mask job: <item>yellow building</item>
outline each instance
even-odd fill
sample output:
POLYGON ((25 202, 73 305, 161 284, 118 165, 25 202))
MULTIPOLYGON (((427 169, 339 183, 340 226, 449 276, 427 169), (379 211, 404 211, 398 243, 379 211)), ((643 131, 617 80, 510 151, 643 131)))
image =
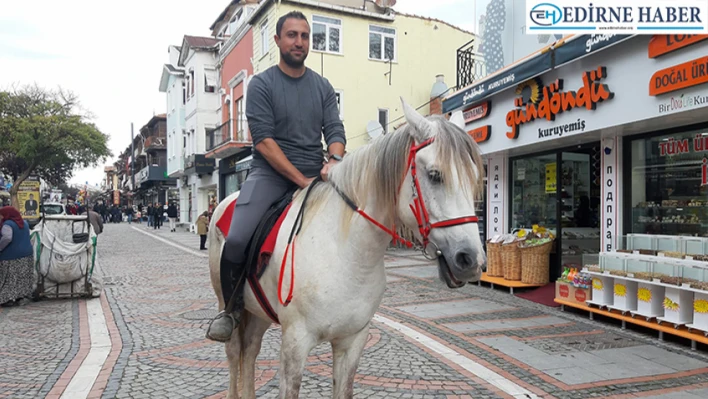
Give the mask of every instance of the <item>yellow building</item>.
MULTIPOLYGON (((398 13, 369 1, 359 0, 263 0, 248 22, 253 26, 253 57, 254 75, 279 62, 279 51, 273 39, 276 33, 276 23, 279 17, 295 10, 300 11, 307 17, 311 28, 310 52, 305 65, 328 79, 338 94, 340 105, 340 112, 348 139, 347 150, 355 149, 368 141, 367 126, 372 121, 379 122, 387 133, 403 122, 400 97, 424 114, 428 114, 432 88, 439 74, 452 81, 456 75, 456 50, 473 39, 474 35, 442 21, 398 13)), ((377 0, 377 4, 384 4, 386 0, 377 0)))

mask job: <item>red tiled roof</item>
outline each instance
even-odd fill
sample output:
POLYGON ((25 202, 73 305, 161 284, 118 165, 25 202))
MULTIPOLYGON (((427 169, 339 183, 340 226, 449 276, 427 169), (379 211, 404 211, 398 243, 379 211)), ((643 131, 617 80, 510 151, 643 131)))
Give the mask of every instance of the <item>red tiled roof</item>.
POLYGON ((208 37, 201 37, 191 36, 185 35, 184 38, 188 45, 192 48, 205 48, 214 47, 217 43, 221 42, 221 40, 208 37))

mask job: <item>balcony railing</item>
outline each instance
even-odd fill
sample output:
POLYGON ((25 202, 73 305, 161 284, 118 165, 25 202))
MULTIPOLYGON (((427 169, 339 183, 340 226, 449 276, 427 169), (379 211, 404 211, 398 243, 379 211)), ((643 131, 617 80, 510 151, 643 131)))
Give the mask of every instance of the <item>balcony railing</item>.
POLYGON ((486 75, 482 57, 474 51, 474 39, 457 49, 457 79, 456 83, 458 89, 465 87, 482 78, 486 75))
POLYGON ((206 143, 206 151, 208 152, 212 150, 222 144, 231 140, 231 136, 230 129, 231 122, 229 119, 228 121, 219 126, 214 129, 207 132, 206 143))
POLYGON ((166 149, 166 141, 167 141, 165 137, 149 136, 145 141, 145 142, 144 146, 145 150, 158 149, 166 149))

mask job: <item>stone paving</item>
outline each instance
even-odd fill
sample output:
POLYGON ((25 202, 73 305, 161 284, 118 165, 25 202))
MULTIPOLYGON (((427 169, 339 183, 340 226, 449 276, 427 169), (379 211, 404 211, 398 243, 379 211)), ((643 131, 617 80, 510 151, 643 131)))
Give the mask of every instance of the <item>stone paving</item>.
MULTIPOLYGON (((701 346, 695 352, 683 343, 661 342, 643 331, 623 330, 608 322, 588 320, 587 316, 538 305, 502 291, 471 285, 452 291, 438 281, 436 267, 414 252, 392 249, 386 256, 388 289, 378 314, 414 330, 540 398, 708 398, 708 357, 701 346)), ((217 305, 210 285, 205 251, 198 251, 199 237, 181 229, 175 232, 124 223, 107 225, 99 240, 99 272, 104 278, 104 295, 99 299, 111 340, 110 352, 90 390, 89 398, 224 398, 229 378, 223 345, 203 339, 205 328, 217 305)), ((60 398, 91 349, 86 299, 35 302, 21 307, 0 308, 0 398, 60 398)), ((356 377, 355 398, 509 398, 509 391, 421 343, 382 323, 374 322, 356 377)), ((266 334, 257 366, 257 395, 264 398, 278 398, 279 327, 273 326, 266 334)), ((328 343, 315 348, 308 359, 300 397, 306 398, 331 397, 331 355, 328 343)))

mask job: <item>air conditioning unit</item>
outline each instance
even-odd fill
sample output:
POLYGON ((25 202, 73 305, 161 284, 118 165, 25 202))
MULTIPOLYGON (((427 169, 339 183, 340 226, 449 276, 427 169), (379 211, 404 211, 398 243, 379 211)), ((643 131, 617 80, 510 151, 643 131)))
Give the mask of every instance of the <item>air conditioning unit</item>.
POLYGON ((221 95, 225 95, 226 94, 226 90, 224 88, 220 88, 219 90, 219 94, 221 95))

